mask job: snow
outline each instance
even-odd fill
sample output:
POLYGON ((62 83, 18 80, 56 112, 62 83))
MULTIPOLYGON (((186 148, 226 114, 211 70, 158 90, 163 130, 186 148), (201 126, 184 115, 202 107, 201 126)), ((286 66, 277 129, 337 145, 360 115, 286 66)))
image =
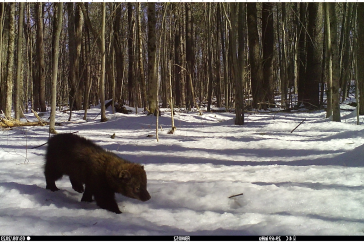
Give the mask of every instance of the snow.
MULTIPOLYGON (((82 120, 83 111, 74 112, 72 121, 68 122, 68 113, 57 112, 57 121, 63 124, 56 127, 59 133, 76 132, 124 158, 144 165, 148 179, 148 190, 152 198, 145 203, 116 194, 116 198, 122 214, 118 215, 97 207, 95 203, 80 203, 81 195, 73 190, 67 176, 56 182, 61 190, 56 192, 46 191, 43 168, 46 146, 30 149, 48 141, 48 127, 19 127, 0 131, 0 230, 2 235, 238 235, 364 235, 364 160, 364 125, 356 125, 356 118, 351 111, 341 111, 342 123, 337 123, 325 118, 325 111, 287 113, 281 112, 250 113, 245 116, 245 126, 234 126, 234 114, 226 112, 210 113, 204 112, 202 116, 197 112, 176 112, 174 118, 177 129, 173 135, 167 133, 171 127, 170 110, 165 109, 159 121, 162 128, 159 133, 159 142, 153 137, 146 137, 155 133, 155 116, 145 116, 140 109, 137 114, 113 114, 107 110, 108 122, 99 123, 100 116, 94 119, 100 110, 94 107, 88 111, 88 122, 82 120), (302 120, 306 120, 295 131, 290 133, 302 120), (244 194, 233 198, 229 197, 240 193, 244 194), (115 132, 115 140, 109 137, 115 132)), ((29 113, 28 120, 35 119, 29 113)), ((45 113, 44 119, 48 118, 49 113, 45 113)))

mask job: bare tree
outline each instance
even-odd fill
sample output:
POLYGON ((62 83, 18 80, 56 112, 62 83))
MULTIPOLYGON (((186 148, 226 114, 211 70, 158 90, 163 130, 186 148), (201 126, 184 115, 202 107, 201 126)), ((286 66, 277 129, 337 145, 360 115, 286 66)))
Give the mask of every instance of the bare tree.
POLYGON ((331 51, 333 63, 332 66, 332 79, 333 77, 332 86, 332 95, 333 117, 333 121, 341 122, 340 111, 340 95, 339 72, 339 64, 338 51, 337 28, 337 22, 335 6, 336 8, 337 4, 335 3, 328 3, 329 5, 330 26, 331 40, 331 51))
POLYGON ((360 110, 360 115, 364 115, 364 57, 363 59, 364 53, 364 3, 357 3, 357 21, 358 37, 357 45, 358 43, 357 50, 357 74, 359 86, 360 98, 360 102, 359 100, 360 106, 359 105, 360 110))
POLYGON ((55 117, 56 109, 57 87, 57 82, 59 51, 59 42, 62 26, 63 14, 62 16, 63 10, 63 3, 56 3, 57 7, 57 15, 55 15, 55 22, 56 22, 55 26, 54 35, 55 35, 53 44, 54 48, 52 59, 53 59, 52 64, 52 91, 51 110, 50 121, 49 132, 53 134, 57 133, 55 129, 55 117))
POLYGON ((212 13, 211 4, 213 3, 208 3, 207 8, 207 19, 208 25, 207 29, 208 33, 207 52, 208 52, 208 99, 207 112, 210 112, 211 109, 213 85, 213 71, 212 64, 213 60, 212 53, 212 28, 212 13))
POLYGON ((128 81, 129 101, 129 106, 134 106, 134 92, 133 88, 135 87, 134 80, 134 70, 133 72, 134 64, 134 53, 133 49, 134 37, 134 30, 135 22, 133 18, 133 8, 132 3, 128 2, 127 4, 128 8, 128 25, 129 29, 128 34, 128 65, 129 69, 128 70, 128 81))
POLYGON ((147 107, 146 86, 145 79, 144 66, 143 47, 143 41, 141 23, 141 16, 142 12, 141 7, 141 5, 138 1, 137 6, 137 12, 136 16, 137 28, 137 35, 136 33, 137 39, 137 43, 138 47, 137 48, 137 52, 139 56, 138 60, 139 64, 138 63, 139 70, 139 74, 141 86, 142 98, 142 105, 145 109, 147 107))
MULTIPOLYGON (((263 3, 262 16, 262 32, 263 54, 263 84, 261 88, 264 90, 263 93, 264 97, 263 101, 267 103, 262 107, 269 107, 269 104, 274 102, 274 96, 273 73, 273 61, 274 39, 273 16, 273 3, 263 3)), ((282 3, 283 6, 286 3, 282 3)))
POLYGON ((347 94, 347 87, 349 82, 350 68, 350 58, 351 54, 350 52, 350 48, 352 45, 350 42, 350 32, 352 29, 353 7, 354 3, 350 2, 346 3, 343 3, 344 5, 343 27, 341 37, 339 54, 340 58, 340 85, 342 92, 342 101, 346 100, 347 94))
MULTIPOLYGON (((3 2, 1 3, 0 4, 0 72, 1 72, 2 68, 3 58, 3 47, 2 49, 3 43, 3 34, 5 15, 5 3, 3 2)), ((0 73, 0 94, 3 97, 0 97, 0 109, 3 109, 4 97, 6 96, 4 91, 3 84, 3 74, 4 73, 0 73)))
POLYGON ((259 38, 257 16, 257 6, 256 8, 257 3, 247 3, 248 32, 249 50, 249 57, 251 69, 251 83, 252 87, 253 105, 254 108, 259 108, 258 104, 263 101, 263 91, 262 93, 263 77, 262 64, 260 54, 260 49, 259 38))
POLYGON ((329 4, 330 3, 324 3, 325 15, 325 29, 326 59, 328 60, 327 77, 328 77, 327 84, 327 95, 327 111, 326 116, 327 118, 332 116, 332 50, 330 21, 329 4))
POLYGON ((117 56, 116 61, 116 88, 115 93, 116 99, 120 106, 121 105, 122 105, 121 101, 122 91, 121 93, 123 83, 124 69, 124 56, 122 44, 122 34, 121 27, 122 5, 118 4, 115 10, 116 12, 113 25, 114 29, 113 34, 114 34, 114 38, 113 42, 114 46, 115 54, 117 56))
POLYGON ((156 25, 155 3, 148 3, 148 78, 149 86, 148 95, 149 109, 149 113, 157 115, 158 104, 157 100, 158 88, 157 71, 156 52, 156 32, 155 34, 156 25))
POLYGON ((9 12, 8 16, 9 22, 9 37, 8 46, 7 57, 8 55, 7 64, 7 69, 6 90, 6 96, 5 115, 8 118, 12 117, 11 116, 12 102, 13 80, 13 75, 14 57, 15 35, 15 28, 14 24, 15 20, 15 3, 9 3, 9 12))
POLYGON ((244 50, 245 40, 244 42, 245 34, 245 10, 244 6, 245 4, 241 2, 237 4, 238 18, 237 22, 238 26, 238 39, 237 37, 238 45, 238 62, 236 66, 237 67, 236 72, 235 87, 236 85, 235 92, 236 97, 235 100, 236 104, 235 105, 236 118, 235 119, 235 124, 240 125, 244 125, 244 88, 245 66, 245 61, 244 50))
POLYGON ((305 88, 304 92, 306 101, 305 105, 312 108, 318 108, 320 103, 319 102, 319 84, 321 80, 322 49, 323 37, 322 31, 323 25, 322 20, 323 14, 322 7, 322 3, 313 3, 309 2, 308 5, 308 10, 309 16, 307 29, 308 29, 309 38, 306 38, 307 52, 307 68, 305 84, 305 88))
POLYGON ((17 66, 16 75, 17 73, 15 89, 16 90, 15 99, 14 112, 15 110, 15 119, 19 120, 20 118, 20 109, 22 105, 22 83, 23 85, 22 70, 23 61, 22 54, 23 33, 24 9, 25 3, 21 2, 19 7, 19 11, 18 30, 17 52, 17 66))
MULTIPOLYGON (((190 111, 191 107, 194 103, 193 85, 194 67, 194 59, 193 38, 193 25, 192 10, 191 11, 192 5, 193 4, 185 2, 186 22, 186 58, 187 66, 186 64, 187 74, 186 72, 187 78, 187 82, 186 108, 190 111)), ((210 5, 211 7, 211 2, 210 5)))
POLYGON ((36 19, 37 31, 36 35, 37 37, 36 41, 37 53, 37 60, 38 66, 37 77, 39 84, 39 90, 36 90, 35 95, 37 95, 38 93, 39 99, 39 105, 41 113, 46 111, 45 94, 45 70, 44 49, 44 26, 43 22, 44 4, 42 3, 36 3, 36 19))
POLYGON ((101 53, 102 57, 101 62, 101 72, 100 87, 99 92, 101 107, 101 122, 103 122, 107 121, 106 115, 105 100, 105 66, 106 58, 105 43, 105 39, 106 11, 105 2, 103 2, 102 5, 102 21, 101 40, 101 53))

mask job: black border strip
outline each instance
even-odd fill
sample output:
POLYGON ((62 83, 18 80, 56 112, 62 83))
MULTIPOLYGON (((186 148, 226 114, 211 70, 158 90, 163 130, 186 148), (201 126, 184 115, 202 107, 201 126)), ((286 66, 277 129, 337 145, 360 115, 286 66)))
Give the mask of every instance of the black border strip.
POLYGON ((238 236, 201 236, 197 235, 187 236, 121 236, 31 236, 33 235, 25 236, 27 235, 15 236, 6 235, 4 236, 0 236, 0 241, 364 241, 364 236, 291 236, 238 236))

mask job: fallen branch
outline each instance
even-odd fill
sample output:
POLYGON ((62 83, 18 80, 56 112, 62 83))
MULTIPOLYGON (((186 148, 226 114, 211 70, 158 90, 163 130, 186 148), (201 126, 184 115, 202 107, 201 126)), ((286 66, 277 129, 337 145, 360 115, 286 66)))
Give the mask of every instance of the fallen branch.
POLYGON ((35 112, 32 108, 31 110, 36 118, 37 118, 39 122, 43 127, 44 125, 44 123, 47 123, 41 119, 38 115, 37 112, 35 112))
POLYGON ((228 198, 232 198, 243 195, 243 193, 241 193, 239 194, 233 195, 228 197, 228 198))
POLYGON ((301 121, 291 132, 291 133, 297 129, 306 119, 305 119, 301 121))
POLYGON ((37 119, 38 119, 38 122, 22 122, 19 120, 6 118, 5 115, 2 117, 0 117, 0 127, 5 128, 10 128, 20 126, 42 126, 50 124, 48 123, 50 122, 43 121, 33 109, 32 111, 37 119))
POLYGON ((7 128, 9 127, 26 126, 44 126, 46 124, 50 124, 46 122, 45 124, 41 124, 38 122, 22 122, 14 120, 14 121, 7 120, 1 119, 1 121, 0 126, 3 127, 7 128))

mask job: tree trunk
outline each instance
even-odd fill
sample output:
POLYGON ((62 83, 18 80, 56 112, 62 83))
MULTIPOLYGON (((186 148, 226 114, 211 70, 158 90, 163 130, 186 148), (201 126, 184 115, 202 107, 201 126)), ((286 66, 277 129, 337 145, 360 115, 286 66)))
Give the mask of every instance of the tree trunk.
POLYGON ((113 42, 116 56, 117 56, 116 61, 116 94, 115 92, 117 103, 118 101, 119 105, 123 105, 122 100, 122 91, 121 93, 123 83, 124 69, 124 57, 122 43, 122 31, 119 30, 121 29, 120 22, 121 24, 122 7, 120 4, 116 9, 116 14, 113 26, 114 28, 114 38, 113 42))
POLYGON ((29 104, 28 102, 30 101, 30 106, 34 109, 33 87, 33 83, 31 82, 34 70, 33 71, 32 58, 32 54, 33 50, 32 45, 33 47, 33 41, 31 31, 31 13, 30 4, 27 4, 26 7, 27 17, 26 30, 25 32, 26 36, 26 40, 27 60, 28 58, 27 65, 27 71, 26 86, 25 99, 24 97, 25 103, 25 111, 28 112, 29 104))
POLYGON ((157 78, 156 47, 156 22, 155 3, 148 3, 148 78, 149 86, 148 95, 149 109, 149 113, 152 114, 157 115, 158 104, 157 100, 158 94, 158 82, 157 78))
POLYGON ((90 58, 89 55, 91 53, 90 46, 90 31, 87 25, 85 27, 85 37, 84 52, 85 50, 84 57, 86 66, 85 79, 86 80, 84 92, 84 106, 83 104, 84 110, 84 115, 83 119, 86 120, 87 120, 87 111, 89 107, 90 99, 91 78, 90 58))
POLYGON ((332 56, 331 35, 330 18, 329 7, 329 3, 324 3, 325 15, 325 36, 326 52, 326 56, 325 60, 327 60, 328 61, 327 66, 328 64, 327 73, 327 105, 326 118, 328 118, 332 116, 332 56))
POLYGON ((15 88, 16 92, 15 97, 15 103, 14 107, 15 115, 15 119, 19 120, 21 115, 20 114, 20 109, 22 106, 23 92, 22 94, 23 87, 22 68, 23 60, 22 55, 23 33, 24 11, 25 2, 21 2, 20 1, 19 6, 20 4, 18 26, 18 32, 17 53, 17 72, 16 70, 17 75, 15 88))
POLYGON ((247 5, 248 31, 249 53, 249 57, 251 69, 251 83, 252 87, 253 105, 254 108, 260 108, 260 104, 263 100, 262 86, 263 84, 263 76, 262 65, 260 55, 260 48, 258 31, 257 26, 257 12, 256 3, 252 3, 248 2, 247 5))
POLYGON ((346 101, 345 100, 347 96, 347 87, 350 80, 349 79, 350 69, 349 71, 350 65, 350 45, 351 47, 350 38, 350 33, 352 24, 351 21, 353 13, 353 3, 348 2, 350 3, 346 3, 347 5, 347 9, 345 19, 345 23, 343 28, 342 31, 344 34, 342 41, 342 45, 341 54, 342 58, 340 62, 340 86, 342 90, 342 101, 346 101))
POLYGON ((193 68, 194 64, 193 37, 192 26, 193 26, 191 6, 191 3, 185 3, 186 21, 186 64, 187 74, 186 72, 187 77, 186 81, 188 82, 186 86, 187 87, 186 94, 186 106, 187 110, 190 110, 194 102, 192 97, 193 81, 192 79, 194 75, 194 70, 193 68))
POLYGON ((79 77, 79 69, 81 47, 82 35, 83 16, 81 10, 81 3, 76 3, 76 11, 74 11, 74 3, 67 3, 68 23, 69 45, 69 80, 70 92, 69 96, 70 110, 70 116, 69 121, 71 118, 72 110, 78 110, 82 109, 82 92, 83 86, 79 77))
POLYGON ((134 36, 134 21, 132 17, 132 12, 133 14, 132 7, 132 3, 128 2, 130 3, 127 3, 128 9, 128 30, 129 28, 128 35, 128 60, 129 58, 128 65, 128 82, 129 106, 132 107, 134 106, 134 91, 133 89, 135 85, 134 84, 133 70, 134 64, 133 43, 134 41, 133 34, 134 36))
POLYGON ((82 30, 84 19, 83 20, 83 15, 81 9, 81 4, 83 3, 76 3, 75 20, 75 28, 74 26, 75 34, 75 52, 74 61, 73 66, 74 64, 74 69, 75 75, 74 73, 76 88, 75 95, 75 109, 77 110, 81 110, 82 108, 82 102, 83 98, 82 98, 84 87, 85 86, 81 78, 79 77, 81 76, 79 72, 80 70, 81 53, 82 35, 82 30))
POLYGON ((44 49, 44 37, 43 32, 44 34, 43 19, 43 14, 44 4, 42 3, 36 3, 36 10, 37 36, 37 49, 38 69, 39 89, 39 99, 40 109, 41 113, 46 111, 45 96, 45 70, 44 49))
POLYGON ((332 95, 333 117, 333 121, 341 122, 340 113, 340 99, 339 72, 339 63, 338 52, 337 29, 337 21, 335 8, 336 4, 334 3, 328 3, 329 7, 330 25, 331 31, 330 29, 331 37, 331 51, 333 64, 332 67, 332 95))
MULTIPOLYGON (((226 24, 227 23, 224 23, 222 16, 220 20, 219 20, 221 23, 220 28, 221 36, 222 52, 222 56, 224 68, 223 70, 224 72, 224 90, 225 106, 226 110, 228 110, 230 105, 229 104, 229 95, 228 88, 229 84, 228 79, 228 63, 227 59, 228 51, 228 47, 227 40, 228 42, 227 34, 228 36, 227 29, 228 28, 225 28, 226 24)), ((223 3, 219 3, 219 10, 221 10, 222 6, 223 3)))
POLYGON ((304 100, 306 73, 307 58, 306 45, 306 27, 305 22, 306 24, 307 3, 301 2, 300 5, 300 21, 299 40, 298 44, 299 60, 299 67, 298 88, 298 107, 302 104, 303 104, 305 100, 304 100))
MULTIPOLYGON (((181 71, 182 73, 181 65, 182 67, 181 58, 181 34, 180 27, 181 23, 180 18, 176 18, 175 30, 174 45, 174 57, 175 57, 174 61, 175 65, 174 66, 174 73, 175 98, 175 102, 178 107, 181 106, 181 77, 182 79, 181 71)), ((178 7, 176 7, 175 12, 176 15, 179 15, 179 11, 178 7)))
POLYGON ((142 97, 142 105, 145 110, 147 106, 146 84, 145 81, 144 65, 143 48, 143 44, 142 31, 140 18, 141 19, 140 15, 142 14, 142 12, 141 5, 138 1, 137 6, 137 32, 137 40, 138 38, 137 44, 137 48, 139 56, 139 68, 140 78, 142 97))
MULTIPOLYGON (((237 3, 234 7, 238 12, 238 18, 237 22, 238 26, 238 59, 236 64, 235 79, 235 111, 236 115, 235 122, 236 125, 244 125, 244 88, 243 81, 245 73, 244 69, 245 65, 244 60, 244 33, 245 27, 244 29, 245 20, 244 22, 245 16, 244 11, 245 11, 244 7, 245 3, 237 3)), ((233 21, 236 22, 236 20, 233 21)))
POLYGON ((216 86, 215 90, 217 103, 217 107, 221 107, 222 106, 221 101, 221 79, 220 75, 221 63, 221 53, 220 38, 222 37, 218 36, 221 34, 221 20, 220 22, 221 17, 221 13, 219 5, 219 3, 216 7, 216 16, 215 21, 216 25, 216 29, 214 30, 216 34, 215 49, 216 54, 214 59, 216 64, 215 72, 216 86))
MULTIPOLYGON (((262 107, 268 108, 270 103, 274 103, 274 95, 273 90, 274 92, 273 73, 273 55, 274 41, 273 14, 272 7, 273 3, 263 3, 262 18, 262 29, 263 51, 263 84, 261 88, 263 89, 264 101, 267 103, 262 107)), ((286 13, 282 12, 282 16, 286 13)), ((285 3, 282 3, 283 7, 285 3)), ((286 85, 283 87, 286 89, 286 85)), ((286 94, 286 90, 284 90, 286 94)))
POLYGON ((106 60, 105 41, 105 35, 106 15, 106 11, 105 2, 103 2, 102 5, 102 22, 101 41, 101 48, 102 46, 101 53, 102 57, 101 62, 101 78, 100 83, 99 92, 101 107, 101 120, 99 121, 103 122, 107 121, 106 115, 105 104, 105 64, 106 60))
POLYGON ((319 101, 319 86, 322 68, 321 69, 322 57, 322 40, 323 36, 322 31, 323 24, 322 23, 322 3, 313 3, 309 2, 308 5, 308 10, 309 16, 308 23, 308 27, 307 27, 309 38, 306 38, 307 54, 307 68, 306 77, 304 93, 304 97, 307 101, 304 105, 310 108, 318 108, 320 104, 319 101))
POLYGON ((3 54, 3 34, 5 15, 5 3, 3 2, 1 3, 0 4, 0 97, 0 109, 2 110, 5 108, 3 107, 4 101, 4 97, 6 97, 6 94, 3 87, 3 74, 2 70, 3 54))
POLYGON ((357 21, 358 35, 357 62, 357 73, 359 86, 360 96, 359 102, 360 104, 360 115, 364 115, 364 57, 364 7, 364 3, 357 3, 357 21))
POLYGON ((211 110, 212 98, 213 78, 212 61, 212 38, 211 34, 212 30, 211 21, 211 15, 212 15, 211 11, 212 11, 211 7, 211 3, 208 3, 207 8, 207 13, 208 13, 207 17, 208 27, 207 25, 208 37, 207 47, 208 59, 208 73, 207 71, 208 77, 208 99, 207 112, 210 112, 211 110))
POLYGON ((15 3, 9 3, 9 8, 10 8, 8 17, 9 21, 9 31, 8 46, 7 57, 8 55, 7 62, 7 69, 6 90, 6 95, 5 114, 6 118, 10 119, 11 115, 12 105, 13 83, 13 75, 14 57, 15 35, 15 25, 14 21, 15 15, 15 3))
POLYGON ((56 3, 57 5, 57 12, 56 19, 53 21, 56 21, 54 33, 55 36, 53 45, 52 68, 52 91, 51 110, 50 121, 49 132, 53 134, 57 133, 55 129, 55 117, 56 109, 57 87, 57 82, 59 51, 59 43, 60 35, 62 27, 63 13, 63 3, 56 3))
MULTIPOLYGON (((287 64, 286 45, 286 15, 285 4, 287 3, 282 3, 282 13, 281 11, 282 20, 281 24, 282 28, 281 44, 281 48, 280 49, 281 53, 280 64, 280 69, 281 89, 281 107, 284 108, 288 108, 287 95, 288 82, 287 77, 287 67, 286 62, 287 64)), ((279 29, 276 31, 280 31, 279 29)))

